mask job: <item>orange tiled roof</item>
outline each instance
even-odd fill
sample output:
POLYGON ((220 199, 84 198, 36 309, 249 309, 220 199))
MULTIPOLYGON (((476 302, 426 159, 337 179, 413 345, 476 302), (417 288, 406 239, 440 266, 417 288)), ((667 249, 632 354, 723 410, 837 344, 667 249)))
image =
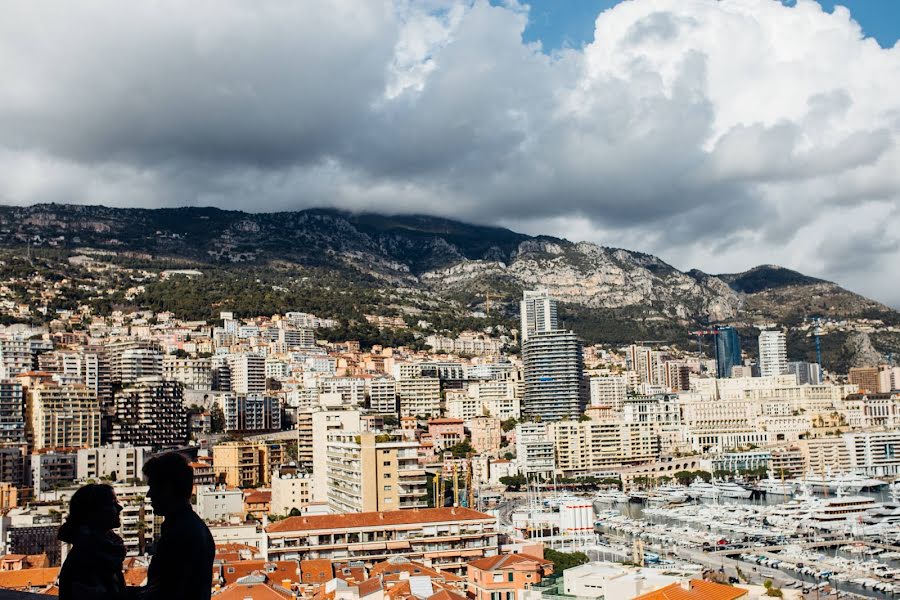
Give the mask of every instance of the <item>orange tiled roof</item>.
POLYGON ((275 587, 267 583, 260 583, 258 584, 236 584, 228 586, 213 595, 216 600, 284 600, 295 598, 290 591, 275 587))
POLYGON ((416 562, 411 561, 399 563, 394 563, 390 561, 382 561, 372 566, 370 570, 370 575, 373 576, 381 575, 386 576, 397 573, 404 572, 417 576, 428 576, 434 579, 443 580, 450 582, 461 582, 465 579, 450 572, 438 571, 416 562))
POLYGON ((270 503, 272 494, 271 491, 256 491, 250 493, 246 495, 244 500, 246 504, 261 504, 270 503))
POLYGON ((333 570, 331 561, 328 559, 313 559, 301 561, 300 566, 302 583, 307 584, 323 584, 333 578, 333 570))
POLYGON ((471 566, 483 571, 514 568, 529 563, 536 566, 543 566, 552 562, 538 558, 520 554, 502 554, 497 556, 486 557, 467 563, 471 566))
POLYGON ((703 580, 690 580, 690 590, 684 589, 680 583, 674 583, 649 593, 634 598, 634 600, 734 600, 748 596, 747 590, 703 580))
POLYGON ((124 572, 125 583, 129 586, 141 586, 146 582, 148 571, 147 567, 140 566, 127 569, 124 572))
POLYGON ((456 507, 458 508, 441 508, 401 510, 395 511, 298 516, 281 520, 268 526, 267 531, 271 533, 322 530, 334 530, 399 525, 404 525, 471 520, 493 520, 493 516, 468 508, 456 507))
POLYGON ((0 588, 19 590, 26 590, 33 588, 45 587, 54 583, 58 576, 60 568, 56 567, 49 568, 38 568, 9 571, 0 572, 0 588))
POLYGON ((251 560, 226 563, 221 566, 222 577, 225 585, 236 583, 238 579, 258 572, 266 575, 269 580, 279 583, 284 580, 289 580, 293 583, 299 583, 298 562, 292 560, 280 561, 273 561, 251 560))

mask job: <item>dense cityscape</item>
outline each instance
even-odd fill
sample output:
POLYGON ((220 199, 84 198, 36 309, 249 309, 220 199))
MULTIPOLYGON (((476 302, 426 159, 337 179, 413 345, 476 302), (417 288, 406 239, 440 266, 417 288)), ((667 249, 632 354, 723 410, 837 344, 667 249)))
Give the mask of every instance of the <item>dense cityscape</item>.
POLYGON ((0 13, 0 600, 893 600, 900 597, 900 92, 900 0, 150 0, 4 0, 0 13))
POLYGON ((758 359, 743 356, 738 331, 728 325, 695 332, 699 347, 695 353, 641 341, 622 347, 583 346, 577 332, 560 328, 557 299, 542 289, 523 292, 519 329, 497 339, 480 330, 425 338, 426 350, 323 341, 320 333, 336 326, 335 320, 303 312, 239 316, 224 310, 215 321, 185 321, 168 312, 133 312, 93 318, 85 329, 10 324, 0 338, 0 418, 2 425, 0 520, 0 587, 51 593, 67 548, 56 536, 74 490, 91 481, 110 483, 124 508, 119 531, 127 550, 125 579, 140 585, 162 520, 150 504, 141 468, 152 455, 173 450, 188 456, 194 474, 193 508, 209 527, 218 550, 210 589, 223 598, 262 598, 260 587, 290 597, 319 597, 323 592, 364 596, 371 587, 397 597, 421 597, 420 588, 456 597, 489 595, 648 598, 658 588, 736 583, 810 588, 827 583, 888 592, 895 572, 870 558, 900 540, 892 482, 900 473, 898 395, 900 369, 887 362, 843 374, 825 372, 815 362, 788 362, 785 334, 774 326, 758 336, 758 359), (835 544, 855 556, 795 579, 783 568, 762 578, 747 566, 725 569, 724 553, 731 563, 762 546, 761 561, 799 564, 825 564, 813 554, 835 544))

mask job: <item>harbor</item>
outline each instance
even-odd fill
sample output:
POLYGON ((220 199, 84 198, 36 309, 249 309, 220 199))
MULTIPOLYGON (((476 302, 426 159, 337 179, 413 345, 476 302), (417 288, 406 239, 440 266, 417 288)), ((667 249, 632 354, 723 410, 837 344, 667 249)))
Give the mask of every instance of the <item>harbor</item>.
POLYGON ((593 560, 681 568, 701 567, 727 581, 760 584, 767 580, 782 588, 794 588, 811 597, 826 597, 831 592, 845 598, 896 598, 900 593, 900 487, 876 480, 850 476, 791 482, 768 479, 752 486, 742 481, 693 481, 689 486, 670 483, 646 489, 599 491, 590 496, 560 495, 544 499, 528 498, 526 508, 511 512, 511 525, 519 536, 540 540, 557 549, 584 552, 593 560), (589 534, 580 526, 587 503, 592 507, 594 526, 589 534))

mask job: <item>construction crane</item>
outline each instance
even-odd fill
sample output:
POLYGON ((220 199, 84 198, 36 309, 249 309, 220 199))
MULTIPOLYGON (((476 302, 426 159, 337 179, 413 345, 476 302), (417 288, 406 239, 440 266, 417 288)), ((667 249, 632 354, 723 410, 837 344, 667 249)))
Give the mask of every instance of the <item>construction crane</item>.
POLYGON ((703 354, 702 349, 702 337, 705 335, 719 335, 719 329, 706 329, 704 330, 698 330, 690 332, 690 335, 693 335, 697 337, 698 349, 698 358, 702 358, 703 354))
POLYGON ((485 312, 487 316, 490 316, 491 301, 492 297, 490 293, 491 292, 485 292, 484 296, 485 300, 485 312))
POLYGON ((813 323, 813 332, 815 337, 816 355, 817 360, 820 370, 823 368, 822 363, 822 356, 820 339, 821 331, 821 317, 817 316, 806 318, 813 323))

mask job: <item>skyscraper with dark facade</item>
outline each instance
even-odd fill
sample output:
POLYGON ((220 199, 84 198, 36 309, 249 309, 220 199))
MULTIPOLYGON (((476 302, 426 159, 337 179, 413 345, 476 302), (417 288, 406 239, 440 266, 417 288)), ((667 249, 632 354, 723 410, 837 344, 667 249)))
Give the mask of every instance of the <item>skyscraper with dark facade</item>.
POLYGON ((717 378, 727 378, 732 376, 732 367, 742 365, 740 340, 737 330, 729 326, 717 328, 718 333, 716 336, 716 354, 717 378))

